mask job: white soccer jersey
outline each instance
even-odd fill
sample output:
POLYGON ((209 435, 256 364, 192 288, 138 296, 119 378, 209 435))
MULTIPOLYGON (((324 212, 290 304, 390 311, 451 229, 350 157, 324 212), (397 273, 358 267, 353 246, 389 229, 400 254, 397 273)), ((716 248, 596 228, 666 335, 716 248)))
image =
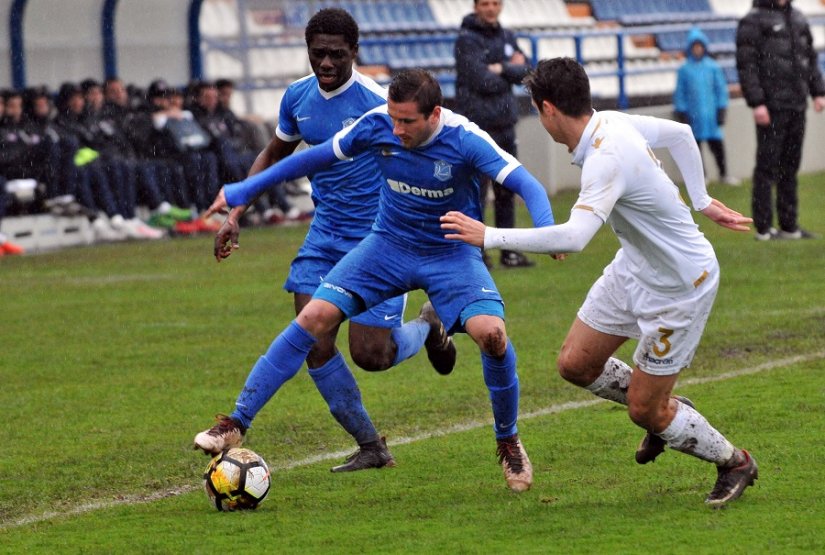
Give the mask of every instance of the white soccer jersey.
POLYGON ((538 252, 567 252, 583 248, 580 238, 585 234, 588 241, 596 231, 591 219, 581 217, 576 211, 589 211, 611 225, 622 246, 617 254, 641 286, 650 291, 671 295, 691 291, 718 267, 712 247, 693 220, 690 210, 681 197, 678 188, 664 171, 651 148, 668 147, 682 174, 694 208, 701 211, 712 201, 705 188, 701 157, 689 127, 672 121, 611 111, 594 113, 573 153, 573 163, 582 167, 581 190, 569 222, 558 226, 528 230, 503 230, 491 228, 485 236, 485 248, 503 247, 538 252))
POLYGON ((591 210, 612 227, 622 246, 617 256, 628 257, 628 267, 642 286, 653 291, 669 294, 689 291, 696 287, 717 265, 713 248, 698 228, 688 207, 682 199, 678 188, 666 174, 651 148, 663 146, 670 148, 685 178, 693 204, 698 209, 705 208, 711 201, 705 189, 701 161, 689 127, 665 120, 616 112, 603 112, 594 114, 573 154, 573 162, 582 167, 582 188, 574 209, 591 210), (691 149, 696 151, 693 163, 689 160, 691 149), (687 147, 684 153, 678 149, 687 147))

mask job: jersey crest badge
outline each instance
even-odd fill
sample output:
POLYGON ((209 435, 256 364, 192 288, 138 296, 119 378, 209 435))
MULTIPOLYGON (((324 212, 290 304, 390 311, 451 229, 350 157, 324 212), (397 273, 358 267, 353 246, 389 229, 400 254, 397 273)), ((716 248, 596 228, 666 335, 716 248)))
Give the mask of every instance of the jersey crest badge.
POLYGON ((434 177, 440 181, 445 182, 452 178, 452 172, 451 174, 452 165, 442 160, 440 160, 435 162, 434 167, 434 177))

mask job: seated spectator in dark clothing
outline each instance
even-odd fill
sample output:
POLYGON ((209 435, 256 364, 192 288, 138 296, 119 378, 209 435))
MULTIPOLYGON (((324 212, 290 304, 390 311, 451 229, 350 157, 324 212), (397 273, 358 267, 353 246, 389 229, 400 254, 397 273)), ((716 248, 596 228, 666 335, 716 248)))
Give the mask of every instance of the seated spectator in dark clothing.
POLYGON ((194 85, 191 92, 192 102, 190 109, 195 119, 211 136, 210 148, 218 157, 220 168, 220 177, 223 182, 235 182, 243 180, 247 175, 249 169, 257 156, 256 152, 243 148, 242 144, 235 141, 230 127, 221 113, 218 109, 218 91, 214 84, 204 80, 194 85))
MULTIPOLYGON (((133 143, 140 157, 152 159, 162 159, 175 162, 176 169, 182 179, 176 180, 175 194, 181 199, 191 200, 200 213, 208 208, 221 185, 218 173, 218 158, 208 149, 211 139, 207 132, 195 121, 191 112, 174 107, 170 103, 171 89, 164 80, 155 80, 147 89, 147 108, 135 115, 130 126, 133 133, 133 143)), ((183 206, 190 205, 177 202, 183 206)))
MULTIPOLYGON (((212 138, 212 148, 220 160, 221 178, 224 182, 238 182, 247 177, 249 169, 254 162, 259 151, 248 149, 242 133, 242 120, 238 119, 232 111, 221 105, 219 90, 215 84, 204 80, 192 86, 192 102, 191 111, 201 126, 209 132, 212 138)), ((279 184, 271 188, 255 202, 254 208, 268 223, 279 223, 285 220, 304 220, 304 215, 290 203, 286 196, 283 185, 279 184)))
POLYGON ((234 140, 240 143, 233 145, 240 150, 250 150, 254 152, 260 152, 266 147, 274 134, 274 125, 268 126, 259 118, 250 115, 245 119, 240 118, 231 107, 235 86, 234 82, 228 79, 219 79, 214 82, 218 92, 218 102, 217 111, 223 118, 234 140))
POLYGON ((94 80, 88 79, 81 83, 85 101, 85 112, 83 123, 89 131, 89 146, 99 153, 112 182, 129 184, 122 191, 128 194, 135 194, 126 201, 130 205, 143 205, 153 211, 149 223, 159 227, 171 228, 177 221, 187 221, 191 219, 190 210, 173 206, 169 201, 172 197, 168 195, 163 177, 164 173, 159 163, 149 160, 142 160, 138 158, 122 126, 129 118, 129 110, 106 109, 102 86, 94 80))
POLYGON ((18 91, 5 91, 2 95, 4 110, 0 123, 0 174, 7 179, 34 179, 46 187, 46 196, 49 198, 65 192, 58 189, 58 181, 52 170, 58 167, 58 152, 56 143, 49 139, 39 130, 26 122, 23 116, 24 110, 23 94, 18 91))
MULTIPOLYGON (((0 257, 7 255, 16 255, 23 254, 24 250, 21 246, 11 242, 6 235, 0 232, 0 257)), ((2 176, 0 176, 0 224, 6 213, 6 208, 9 203, 9 199, 10 195, 6 192, 6 179, 2 176)))
POLYGON ((57 111, 55 122, 62 135, 74 137, 80 146, 74 156, 75 165, 82 169, 81 178, 87 180, 92 191, 95 207, 107 215, 111 230, 107 228, 102 218, 97 218, 93 223, 93 227, 101 240, 117 240, 116 234, 109 233, 113 229, 121 234, 123 238, 148 239, 159 239, 165 235, 162 231, 151 228, 136 217, 134 184, 128 181, 112 182, 111 176, 117 173, 112 172, 109 165, 94 148, 95 142, 94 134, 85 124, 85 102, 81 88, 73 83, 64 83, 59 90, 56 103, 57 111))
POLYGON ((171 207, 166 213, 166 206, 163 202, 154 215, 150 219, 150 223, 157 227, 167 227, 174 226, 184 218, 191 219, 191 211, 192 201, 184 186, 185 178, 182 166, 174 159, 155 156, 150 143, 154 131, 144 113, 148 110, 144 91, 133 85, 127 86, 118 77, 111 77, 106 79, 103 85, 104 100, 101 117, 110 121, 116 122, 119 129, 129 143, 130 153, 139 163, 149 167, 158 180, 158 186, 165 200, 171 207))
POLYGON ((44 206, 57 215, 81 215, 94 216, 96 212, 94 199, 88 179, 83 178, 83 170, 75 164, 75 155, 80 147, 79 140, 74 136, 63 133, 54 122, 55 112, 51 93, 45 86, 28 88, 24 95, 24 119, 26 128, 43 137, 50 144, 51 158, 54 165, 49 170, 49 180, 46 184, 44 206))
MULTIPOLYGON (((0 256, 8 254, 23 254, 23 248, 9 241, 7 237, 0 231, 0 256)), ((6 179, 0 174, 0 224, 5 214, 9 199, 9 195, 6 191, 6 179)), ((0 93, 0 121, 2 121, 5 111, 5 92, 0 93)))

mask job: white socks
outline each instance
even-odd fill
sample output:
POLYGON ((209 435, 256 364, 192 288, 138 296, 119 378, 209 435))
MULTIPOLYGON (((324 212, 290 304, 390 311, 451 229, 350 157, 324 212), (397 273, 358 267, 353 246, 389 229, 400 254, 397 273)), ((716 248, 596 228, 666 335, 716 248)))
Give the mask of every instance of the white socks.
POLYGON ((629 386, 632 370, 627 364, 618 359, 610 357, 608 360, 601 375, 591 384, 584 388, 602 398, 622 404, 627 406, 627 391, 629 386))
MULTIPOLYGON (((666 441, 670 448, 722 466, 729 461, 734 453, 734 446, 719 432, 695 409, 679 401, 675 417, 667 428, 657 435, 666 441)), ((627 393, 632 373, 632 368, 617 358, 610 358, 605 365, 603 373, 585 389, 602 398, 622 404, 627 405, 627 393)))
POLYGON ((723 435, 710 425, 706 419, 694 409, 680 401, 677 405, 677 411, 675 417, 667 428, 657 435, 666 441, 671 448, 707 461, 712 462, 720 466, 726 464, 734 454, 734 447, 723 435))

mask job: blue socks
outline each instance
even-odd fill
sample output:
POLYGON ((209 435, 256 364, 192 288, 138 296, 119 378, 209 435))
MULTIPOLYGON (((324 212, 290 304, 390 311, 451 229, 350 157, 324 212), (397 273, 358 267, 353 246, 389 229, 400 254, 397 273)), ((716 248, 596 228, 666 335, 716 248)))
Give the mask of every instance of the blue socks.
POLYGON ((274 340, 265 354, 261 356, 252 369, 241 392, 236 401, 236 410, 229 416, 246 428, 250 427, 252 421, 258 413, 286 381, 290 379, 299 371, 316 339, 292 320, 288 327, 274 340))
POLYGON ((398 327, 392 329, 391 336, 397 347, 397 351, 393 366, 395 366, 414 355, 422 348, 430 330, 430 324, 420 319, 414 319, 398 327))
POLYGON ((317 388, 327 403, 331 413, 343 428, 361 445, 378 439, 378 434, 362 403, 360 391, 354 378, 341 353, 337 353, 334 357, 321 367, 307 371, 315 383, 317 388))
POLYGON ((516 354, 512 344, 509 340, 503 357, 499 359, 483 353, 481 354, 484 379, 490 393, 490 397, 494 419, 494 431, 497 439, 505 438, 517 434, 517 425, 519 394, 519 384, 516 372, 516 354))

